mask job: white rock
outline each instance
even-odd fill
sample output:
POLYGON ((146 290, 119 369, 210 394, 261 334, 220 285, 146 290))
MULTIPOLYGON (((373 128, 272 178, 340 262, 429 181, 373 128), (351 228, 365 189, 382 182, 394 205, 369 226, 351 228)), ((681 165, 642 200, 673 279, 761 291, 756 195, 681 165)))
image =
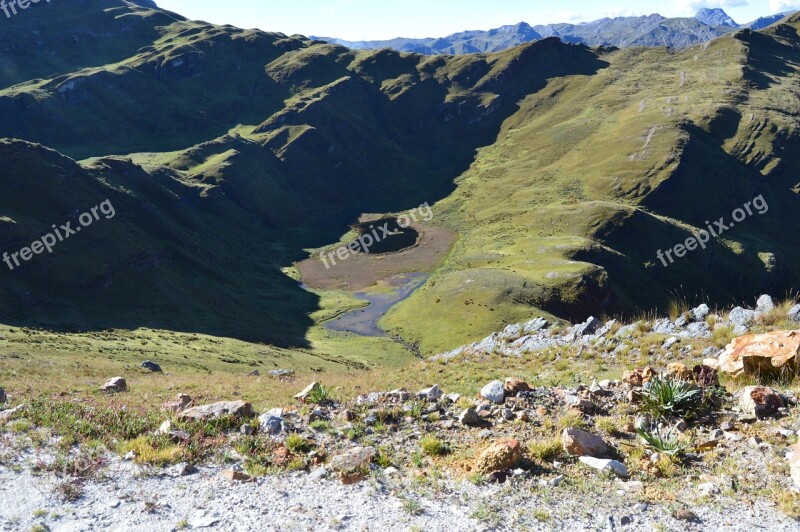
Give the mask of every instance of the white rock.
POLYGON ((771 296, 767 295, 763 295, 758 299, 757 304, 756 311, 762 313, 769 312, 774 310, 775 306, 774 302, 771 296))
POLYGON ((482 388, 481 393, 480 391, 481 396, 500 405, 504 402, 505 395, 504 382, 497 380, 491 382, 482 388))
POLYGON ((628 467, 616 460, 602 459, 585 456, 583 456, 578 459, 582 463, 596 469, 601 472, 609 472, 626 479, 629 475, 628 467))

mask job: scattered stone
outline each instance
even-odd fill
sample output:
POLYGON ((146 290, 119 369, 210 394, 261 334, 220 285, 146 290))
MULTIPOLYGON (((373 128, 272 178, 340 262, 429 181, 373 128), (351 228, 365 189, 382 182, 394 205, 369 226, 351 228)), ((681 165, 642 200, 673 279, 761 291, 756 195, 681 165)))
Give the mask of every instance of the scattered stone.
POLYGON ((351 422, 355 420, 356 419, 356 415, 353 411, 348 409, 343 411, 340 416, 344 421, 351 422))
POLYGON ((100 389, 100 391, 108 394, 123 393, 128 390, 127 384, 125 379, 121 377, 115 377, 106 382, 100 389))
POLYGON ((491 438, 492 434, 492 430, 486 429, 479 433, 479 437, 482 439, 487 439, 491 438))
POLYGON ((218 418, 226 416, 239 417, 252 417, 253 413, 251 404, 243 401, 233 401, 229 402, 219 402, 207 405, 199 406, 190 408, 183 411, 178 415, 178 419, 182 421, 192 420, 199 421, 218 418))
POLYGON ((730 431, 735 430, 735 424, 734 422, 729 420, 724 422, 720 425, 720 429, 727 432, 730 431))
POLYGON ((294 370, 281 369, 272 370, 268 371, 268 376, 275 378, 281 378, 291 376, 295 374, 294 370))
POLYGON ((721 492, 718 486, 712 482, 707 482, 697 486, 697 489, 701 496, 706 496, 717 495, 721 492))
POLYGON ((611 447, 600 437, 578 429, 572 428, 566 428, 562 434, 562 445, 564 450, 571 455, 582 457, 580 456, 602 457, 609 456, 613 451, 611 447))
POLYGON ((697 515, 689 510, 685 509, 678 509, 673 512, 673 517, 677 520, 683 521, 694 522, 698 521, 697 515))
POLYGON ((247 377, 260 377, 260 375, 261 375, 259 370, 254 370, 246 374, 247 377))
POLYGON ((694 381, 699 387, 704 388, 719 386, 719 378, 717 369, 704 364, 705 365, 695 365, 691 373, 694 381))
POLYGON ((505 394, 510 397, 515 397, 518 393, 531 391, 531 387, 524 381, 520 379, 516 378, 506 378, 504 385, 505 394))
POLYGON ((634 387, 640 387, 645 383, 649 382, 655 375, 655 373, 653 369, 649 367, 641 368, 631 371, 624 372, 622 381, 634 387))
POLYGON ((418 394, 419 398, 434 402, 438 401, 444 394, 442 390, 436 385, 432 386, 432 387, 422 390, 418 394))
POLYGON ((150 361, 145 361, 139 366, 143 369, 145 369, 154 373, 163 373, 162 369, 157 363, 150 361))
POLYGON ((667 368, 667 375, 674 379, 693 382, 694 380, 694 376, 693 372, 686 367, 683 363, 670 363, 667 368))
POLYGON ((469 426, 481 424, 481 420, 476 411, 474 407, 469 407, 460 414, 458 419, 461 424, 469 426))
POLYGON ((763 295, 757 300, 756 312, 763 313, 769 312, 775 309, 775 304, 771 296, 767 295, 763 295))
POLYGON ((356 447, 334 457, 331 461, 329 466, 330 470, 336 473, 343 484, 354 484, 363 480, 368 476, 369 470, 369 465, 375 457, 378 452, 372 447, 356 447))
POLYGON ((309 385, 302 391, 294 396, 294 398, 302 402, 306 402, 306 400, 311 394, 320 390, 322 385, 318 382, 314 382, 309 385))
POLYGON ((244 472, 231 469, 227 469, 222 471, 221 476, 231 481, 240 482, 248 482, 252 480, 252 478, 244 472))
POLYGON ((159 428, 156 432, 160 435, 168 435, 173 429, 173 425, 171 421, 170 420, 166 420, 161 424, 159 428))
POLYGON ((1 387, 0 388, 0 405, 7 404, 8 400, 5 390, 1 387))
POLYGON ((166 402, 161 406, 161 411, 168 412, 173 412, 175 413, 180 412, 186 409, 191 405, 192 401, 191 397, 185 394, 178 394, 175 401, 170 402, 166 402))
POLYGON ((505 393, 505 384, 501 381, 497 380, 491 382, 482 388, 480 392, 481 396, 495 403, 500 404, 504 403, 505 393))
POLYGON ((578 461, 595 469, 601 472, 605 472, 612 473, 622 478, 626 478, 629 477, 629 472, 627 466, 618 461, 614 460, 596 458, 589 456, 580 456, 578 461))
POLYGON ((800 331, 778 331, 769 333, 738 338, 733 340, 726 348, 719 359, 721 371, 735 376, 772 374, 785 370, 797 371, 800 360, 800 331))
POLYGON ((783 399, 773 389, 763 386, 750 386, 743 389, 739 402, 739 407, 743 414, 754 416, 758 419, 761 419, 775 415, 784 405, 783 399))
POLYGON ((479 473, 486 475, 499 471, 511 469, 521 460, 521 444, 516 440, 509 440, 493 443, 482 452, 476 460, 474 469, 479 473))
POLYGON ((182 463, 175 466, 172 470, 173 476, 180 477, 188 476, 194 474, 198 473, 200 471, 194 465, 186 463, 182 463))
POLYGON ((796 322, 800 322, 800 304, 793 306, 790 310, 789 309, 788 315, 790 319, 796 322))

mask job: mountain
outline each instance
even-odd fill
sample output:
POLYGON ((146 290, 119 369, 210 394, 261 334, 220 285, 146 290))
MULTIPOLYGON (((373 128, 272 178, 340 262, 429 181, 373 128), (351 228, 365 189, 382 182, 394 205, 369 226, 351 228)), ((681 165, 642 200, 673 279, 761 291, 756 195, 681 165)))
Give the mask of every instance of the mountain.
MULTIPOLYGON (((761 32, 741 28, 694 49, 586 47, 547 37, 538 40, 494 53, 432 56, 388 50, 354 50, 305 38, 198 22, 148 5, 118 0, 37 4, 0 29, 0 251, 13 254, 53 231, 53 224, 78 223, 81 214, 109 199, 117 213, 0 277, 0 323, 69 330, 144 327, 251 339, 277 346, 310 347, 315 326, 353 307, 354 292, 341 289, 304 290, 295 265, 313 251, 342 241, 362 214, 390 215, 429 202, 435 214, 432 223, 458 235, 423 287, 387 312, 380 325, 428 355, 461 345, 538 313, 579 320, 590 315, 634 314, 668 306, 676 296, 734 303, 764 292, 779 294, 800 284, 800 235, 788 229, 799 223, 797 174, 800 134, 795 110, 800 99, 800 17, 795 15, 761 32), (758 196, 770 207, 667 267, 658 262, 657 251, 667 250, 758 196)), ((376 269, 387 271, 395 255, 376 257, 376 269)), ((499 38, 529 30, 520 26, 499 38)))
POLYGON ((743 26, 749 28, 753 30, 760 30, 766 28, 795 13, 794 11, 786 11, 788 12, 781 13, 771 16, 761 17, 752 22, 748 23, 743 26))
POLYGON ((694 18, 667 18, 657 14, 647 16, 607 18, 579 24, 555 24, 531 26, 525 23, 484 31, 464 32, 441 38, 415 39, 400 38, 383 41, 367 41, 351 42, 335 38, 315 37, 320 40, 334 43, 355 49, 374 50, 384 48, 431 55, 444 54, 458 54, 499 51, 523 43, 548 37, 557 37, 566 42, 591 46, 609 46, 624 47, 645 46, 649 47, 662 46, 680 49, 712 40, 742 27, 748 27, 755 30, 764 28, 788 16, 790 12, 760 19, 744 26, 739 25, 721 9, 706 9, 700 10, 694 18))
POLYGON ((722 8, 701 8, 695 16, 696 19, 710 26, 725 26, 733 28, 738 28, 739 26, 722 8))

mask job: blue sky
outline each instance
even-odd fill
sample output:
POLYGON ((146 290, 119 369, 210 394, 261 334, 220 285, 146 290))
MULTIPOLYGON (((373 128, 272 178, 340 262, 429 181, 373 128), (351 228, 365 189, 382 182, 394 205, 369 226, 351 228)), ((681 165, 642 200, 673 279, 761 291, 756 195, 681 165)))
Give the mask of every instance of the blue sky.
POLYGON ((245 0, 155 0, 161 7, 175 11, 185 16, 210 22, 286 33, 335 37, 351 40, 386 39, 399 36, 410 37, 437 37, 468 29, 485 29, 524 21, 533 25, 557 22, 580 22, 606 17, 659 13, 665 16, 691 16, 701 7, 722 7, 741 24, 762 16, 792 9, 800 9, 800 0, 673 0, 669 2, 645 0, 564 0, 560 2, 549 0, 245 0))

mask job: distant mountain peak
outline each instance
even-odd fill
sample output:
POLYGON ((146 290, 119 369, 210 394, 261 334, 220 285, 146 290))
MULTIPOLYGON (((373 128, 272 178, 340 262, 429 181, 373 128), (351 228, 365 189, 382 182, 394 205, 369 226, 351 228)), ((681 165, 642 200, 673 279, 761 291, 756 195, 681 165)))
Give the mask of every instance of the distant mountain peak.
POLYGON ((739 27, 739 24, 722 9, 720 8, 702 8, 696 13, 695 18, 711 26, 716 26, 739 27))

